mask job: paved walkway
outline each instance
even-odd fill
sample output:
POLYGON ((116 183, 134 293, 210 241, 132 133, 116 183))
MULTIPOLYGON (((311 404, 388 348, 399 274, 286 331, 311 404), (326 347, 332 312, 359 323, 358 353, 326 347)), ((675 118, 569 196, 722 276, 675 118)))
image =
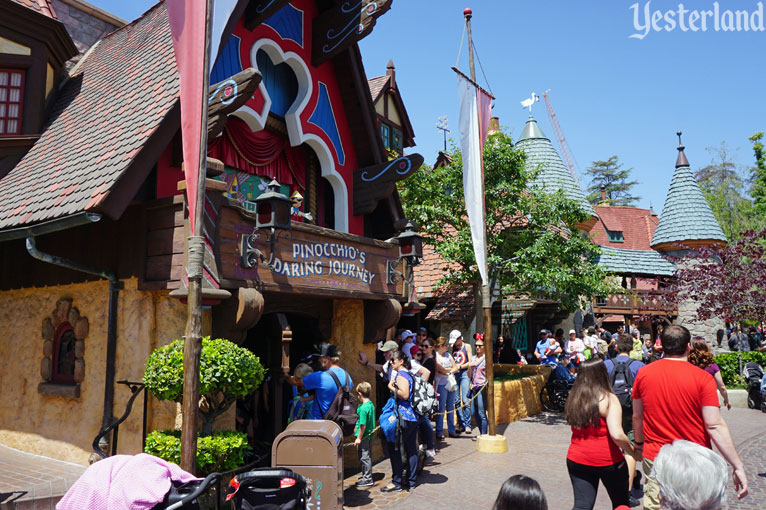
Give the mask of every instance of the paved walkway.
POLYGON ((4 446, 0 444, 0 508, 27 509, 53 509, 55 504, 74 482, 85 471, 86 467, 45 457, 30 454, 4 446))
MULTIPOLYGON (((506 478, 514 474, 525 474, 538 480, 546 494, 550 510, 567 510, 573 503, 572 490, 565 466, 565 457, 571 433, 561 414, 542 414, 499 428, 508 440, 510 452, 503 454, 483 454, 475 451, 476 442, 467 436, 443 441, 435 462, 427 465, 416 489, 410 492, 393 495, 381 493, 379 489, 390 481, 390 463, 386 460, 373 467, 376 486, 365 490, 350 488, 345 491, 345 508, 361 510, 429 508, 470 510, 479 509, 490 509, 500 487, 506 478)), ((737 501, 731 488, 727 510, 763 510, 766 506, 766 414, 753 410, 734 408, 723 412, 746 467, 751 493, 744 501, 737 501)), ((594 510, 610 510, 611 506, 605 491, 602 487, 594 510)), ((356 477, 346 479, 345 487, 352 487, 356 477)))

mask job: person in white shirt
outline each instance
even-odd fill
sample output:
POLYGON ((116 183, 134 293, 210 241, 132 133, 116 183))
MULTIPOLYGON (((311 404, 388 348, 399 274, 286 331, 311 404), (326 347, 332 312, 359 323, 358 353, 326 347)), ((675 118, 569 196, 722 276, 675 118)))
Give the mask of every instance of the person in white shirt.
POLYGON ((586 346, 583 340, 577 337, 576 331, 573 329, 569 331, 569 339, 567 343, 566 349, 569 354, 570 362, 576 367, 585 359, 583 354, 586 346))

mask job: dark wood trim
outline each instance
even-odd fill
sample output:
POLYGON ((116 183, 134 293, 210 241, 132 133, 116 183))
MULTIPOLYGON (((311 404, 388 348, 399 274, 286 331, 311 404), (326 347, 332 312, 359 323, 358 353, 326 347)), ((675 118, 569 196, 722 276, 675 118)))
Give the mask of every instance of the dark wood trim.
POLYGON ((163 120, 154 133, 144 145, 128 167, 111 189, 107 197, 97 209, 115 219, 119 218, 131 202, 164 151, 171 142, 180 124, 180 109, 179 102, 175 101, 163 120))
POLYGON ((55 67, 59 68, 63 66, 65 62, 79 53, 64 25, 59 21, 14 2, 1 2, 0 7, 0 28, 7 29, 15 32, 16 28, 23 27, 25 34, 45 44, 55 67))

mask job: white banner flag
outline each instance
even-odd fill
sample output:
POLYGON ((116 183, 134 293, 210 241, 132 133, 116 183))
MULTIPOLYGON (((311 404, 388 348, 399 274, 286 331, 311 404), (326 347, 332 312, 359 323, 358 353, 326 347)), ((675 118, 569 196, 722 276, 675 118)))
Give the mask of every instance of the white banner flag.
POLYGON ((472 238, 475 257, 483 284, 488 286, 486 244, 486 231, 484 193, 484 181, 482 155, 483 145, 486 138, 491 112, 491 97, 460 73, 458 73, 458 89, 460 100, 460 108, 459 129, 461 145, 463 168, 463 178, 465 201, 472 238))

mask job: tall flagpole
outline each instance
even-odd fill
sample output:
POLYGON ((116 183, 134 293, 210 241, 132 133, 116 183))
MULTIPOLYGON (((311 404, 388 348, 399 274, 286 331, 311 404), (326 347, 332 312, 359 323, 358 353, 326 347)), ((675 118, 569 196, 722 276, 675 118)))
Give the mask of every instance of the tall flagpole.
POLYGON ((201 125, 200 135, 198 180, 195 197, 186 196, 188 201, 194 200, 196 206, 193 221, 195 232, 188 240, 187 270, 188 278, 188 314, 184 347, 184 379, 182 413, 181 468, 191 473, 196 473, 197 431, 200 391, 200 366, 202 331, 202 296, 201 291, 204 250, 204 206, 206 171, 208 109, 211 25, 213 0, 206 0, 205 27, 205 42, 203 56, 203 99, 200 105, 201 125))
MULTIPOLYGON (((493 371, 493 358, 494 350, 492 342, 492 335, 490 293, 489 284, 482 282, 481 289, 484 341, 484 345, 487 387, 487 400, 484 406, 486 410, 488 423, 488 436, 495 436, 494 376, 493 371)), ((472 9, 465 9, 464 12, 467 28, 470 77, 473 82, 477 84, 475 70, 471 23, 472 9)), ((482 157, 482 225, 486 225, 486 212, 483 167, 483 155, 482 157)), ((484 257, 485 265, 487 264, 486 241, 484 247, 484 257)), ((488 268, 484 268, 489 280, 488 268)))

